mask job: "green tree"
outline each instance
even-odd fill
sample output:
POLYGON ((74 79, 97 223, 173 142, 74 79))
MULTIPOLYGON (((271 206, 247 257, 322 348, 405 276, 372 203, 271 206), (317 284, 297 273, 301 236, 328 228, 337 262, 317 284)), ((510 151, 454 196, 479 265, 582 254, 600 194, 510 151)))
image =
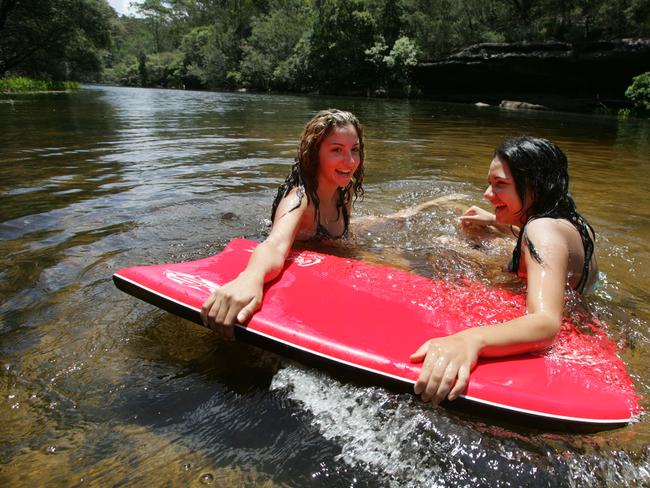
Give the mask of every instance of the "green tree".
POLYGON ((301 38, 306 26, 311 25, 311 16, 308 2, 304 0, 291 0, 282 2, 276 2, 269 13, 253 19, 251 34, 245 42, 242 49, 243 57, 240 63, 240 71, 243 83, 250 87, 263 90, 276 89, 289 89, 289 83, 287 78, 288 68, 288 60, 292 55, 297 44, 301 38))
POLYGON ((311 28, 308 28, 295 46, 289 58, 279 64, 275 72, 275 76, 287 89, 300 92, 312 91, 317 88, 317 83, 310 65, 311 49, 310 41, 311 33, 311 28))
POLYGON ((515 8, 511 6, 520 3, 510 0, 404 0, 403 33, 415 41, 423 59, 429 60, 443 57, 466 46, 483 42, 504 42, 513 29, 519 29, 521 15, 527 15, 528 9, 524 7, 515 8))
POLYGON ((119 60, 120 61, 110 67, 105 69, 103 73, 102 81, 113 84, 128 86, 141 86, 142 83, 140 69, 140 64, 135 56, 130 56, 119 60))
POLYGON ((181 71, 184 86, 188 88, 208 88, 213 89, 225 87, 228 83, 227 75, 233 65, 228 52, 233 43, 234 30, 226 28, 219 29, 214 26, 202 26, 193 29, 183 37, 180 48, 180 53, 182 66, 181 71))
MULTIPOLYGON (((109 66, 108 75, 133 81, 133 66, 141 52, 145 57, 145 66, 150 83, 161 84, 180 79, 186 87, 218 89, 238 85, 264 90, 271 89, 364 94, 377 89, 408 91, 410 68, 416 58, 420 61, 438 59, 475 43, 559 41, 578 43, 596 40, 650 36, 650 0, 243 0, 137 0, 142 18, 112 18, 110 30, 115 46, 100 57, 109 66)), ((98 0, 0 0, 0 6, 31 2, 35 6, 103 2, 98 0)), ((0 36, 0 45, 7 40, 0 36)))
POLYGON ((403 36, 398 38, 390 48, 384 41, 383 37, 379 37, 374 46, 366 51, 367 59, 371 61, 376 69, 376 83, 375 88, 378 93, 382 93, 387 92, 394 95, 410 95, 411 91, 411 73, 413 68, 417 65, 418 59, 418 49, 414 41, 406 36, 403 36))
POLYGON ((386 65, 389 71, 390 85, 396 89, 403 91, 404 94, 409 95, 411 91, 411 73, 413 68, 417 65, 418 59, 418 50, 416 45, 413 40, 403 35, 397 39, 385 60, 386 65))
POLYGON ((172 25, 174 20, 173 15, 173 11, 164 0, 144 0, 136 6, 137 11, 145 20, 153 40, 153 52, 160 52, 168 50, 173 47, 173 40, 169 34, 173 31, 172 25))
POLYGON ((373 15, 376 20, 378 33, 382 36, 387 45, 392 46, 398 38, 402 35, 403 29, 404 6, 402 0, 382 0, 376 8, 379 11, 373 15))
POLYGON ((633 78, 633 83, 626 89, 625 96, 632 101, 637 111, 644 112, 650 112, 650 71, 637 76, 633 78))
POLYGON ((178 52, 163 52, 161 53, 154 53, 147 56, 145 61, 146 65, 146 71, 148 79, 148 86, 155 86, 163 88, 181 88, 184 86, 181 65, 178 52))
POLYGON ((315 17, 310 42, 309 65, 322 91, 332 93, 366 93, 374 84, 373 76, 375 69, 366 56, 366 51, 374 45, 376 28, 374 19, 362 0, 316 0, 315 5, 315 17))
POLYGON ((82 80, 94 78, 102 67, 102 50, 110 47, 111 19, 115 14, 104 0, 0 0, 0 76, 10 73, 20 74, 57 80, 66 79, 77 79, 82 80))
MULTIPOLYGON (((165 4, 167 13, 173 21, 173 25, 183 30, 179 38, 193 28, 209 25, 215 26, 218 30, 222 29, 230 32, 229 38, 232 39, 232 44, 225 49, 230 57, 238 62, 241 56, 239 50, 241 46, 251 33, 253 18, 268 13, 269 9, 269 0, 153 0, 165 4)), ((276 0, 280 6, 283 2, 276 0)))

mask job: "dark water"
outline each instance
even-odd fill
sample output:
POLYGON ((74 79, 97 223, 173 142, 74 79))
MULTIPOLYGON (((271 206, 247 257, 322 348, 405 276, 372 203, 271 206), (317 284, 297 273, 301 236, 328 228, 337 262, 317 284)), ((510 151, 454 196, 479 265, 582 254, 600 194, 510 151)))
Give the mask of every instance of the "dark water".
POLYGON ((233 236, 263 239, 272 195, 287 171, 301 127, 315 111, 331 106, 354 111, 367 127, 366 198, 354 206, 356 215, 383 215, 432 198, 449 196, 449 201, 405 221, 365 227, 347 247, 324 250, 389 264, 430 276, 469 276, 511 287, 519 286, 499 271, 510 244, 505 242, 486 253, 473 252, 458 238, 456 220, 463 208, 480 200, 493 147, 506 136, 529 133, 555 139, 570 156, 574 197, 598 233, 598 258, 606 281, 586 303, 606 324, 649 410, 650 217, 650 121, 553 113, 522 113, 422 102, 337 99, 88 87, 77 94, 0 99, 0 387, 2 391, 0 434, 0 485, 9 486, 485 486, 650 486, 650 432, 647 416, 624 428, 594 434, 571 434, 469 418, 453 411, 423 405, 414 397, 347 383, 242 344, 222 342, 205 330, 122 294, 113 287, 111 273, 124 266, 194 259, 218 252, 233 236))

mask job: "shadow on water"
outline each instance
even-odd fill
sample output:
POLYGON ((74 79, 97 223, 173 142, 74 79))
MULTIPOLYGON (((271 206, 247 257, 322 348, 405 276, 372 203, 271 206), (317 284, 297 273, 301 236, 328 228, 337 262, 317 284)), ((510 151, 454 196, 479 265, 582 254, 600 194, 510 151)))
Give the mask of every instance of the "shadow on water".
POLYGON ((356 227, 352 242, 311 248, 392 266, 430 277, 454 280, 470 278, 521 291, 521 283, 501 271, 513 243, 507 236, 492 246, 478 246, 458 238, 457 217, 465 206, 480 201, 492 149, 504 137, 525 132, 550 137, 567 150, 572 166, 572 188, 580 208, 597 230, 603 287, 582 303, 608 325, 607 333, 618 344, 648 411, 650 257, 647 196, 650 125, 645 121, 568 114, 507 112, 451 104, 89 87, 74 95, 34 97, 0 105, 0 248, 6 264, 0 269, 0 390, 3 394, 0 457, 0 483, 7 486, 43 485, 296 486, 639 486, 650 484, 650 439, 647 416, 624 428, 591 434, 554 431, 421 404, 417 398, 311 369, 245 344, 222 342, 208 331, 123 295, 112 286, 111 272, 126 266, 197 259, 217 252, 234 237, 264 238, 271 199, 287 172, 302 124, 316 111, 331 105, 354 111, 366 126, 368 159, 365 200, 356 202, 354 214, 367 217, 394 212, 427 199, 457 195, 446 203, 410 218, 356 227))

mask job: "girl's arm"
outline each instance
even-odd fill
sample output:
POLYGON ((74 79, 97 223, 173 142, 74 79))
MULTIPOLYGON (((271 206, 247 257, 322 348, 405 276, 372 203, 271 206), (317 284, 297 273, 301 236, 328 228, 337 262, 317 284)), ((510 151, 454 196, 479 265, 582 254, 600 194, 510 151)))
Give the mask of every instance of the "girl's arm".
POLYGON ((553 219, 539 219, 530 223, 525 230, 542 260, 541 264, 536 261, 527 247, 523 248, 527 273, 527 315, 498 325, 470 328, 450 336, 426 341, 411 357, 412 362, 423 362, 422 370, 414 389, 416 394, 421 395, 422 399, 437 404, 446 397, 455 400, 466 388, 470 374, 479 357, 498 357, 536 351, 551 345, 561 326, 563 313, 569 253, 567 241, 553 219))
POLYGON ((245 269, 235 279, 216 290, 203 304, 201 312, 201 317, 204 324, 230 338, 234 337, 233 326, 238 323, 244 323, 258 310, 262 302, 264 284, 276 278, 282 270, 287 256, 294 242, 304 215, 308 205, 307 198, 302 198, 299 207, 294 208, 296 195, 295 189, 281 201, 276 211, 276 217, 269 236, 260 244, 254 250, 245 269))
POLYGON ((355 217, 352 221, 358 227, 366 226, 370 224, 381 223, 390 220, 400 220, 409 218, 421 212, 433 207, 458 206, 453 202, 459 200, 466 199, 467 195, 455 193, 446 196, 438 197, 393 213, 384 215, 371 215, 355 217))

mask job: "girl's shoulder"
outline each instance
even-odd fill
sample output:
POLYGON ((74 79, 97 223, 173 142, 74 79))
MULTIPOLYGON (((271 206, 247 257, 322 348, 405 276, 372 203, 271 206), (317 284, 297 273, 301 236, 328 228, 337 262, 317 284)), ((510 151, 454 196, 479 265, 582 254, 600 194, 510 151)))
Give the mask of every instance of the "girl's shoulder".
MULTIPOLYGON (((523 246, 527 247, 531 253, 535 254, 540 253, 544 254, 546 250, 553 249, 557 251, 564 249, 571 255, 577 256, 585 254, 584 244, 580 233, 574 224, 566 219, 545 217, 531 220, 524 228, 524 233, 523 246)), ((543 256, 539 254, 539 258, 543 260, 543 256)))
POLYGON ((285 194, 285 198, 294 198, 302 199, 305 195, 305 189, 303 185, 297 185, 289 188, 285 194))
POLYGON ((548 250, 550 245, 555 250, 563 249, 567 250, 571 248, 575 239, 574 233, 577 234, 576 228, 563 219, 543 217, 531 220, 525 225, 522 231, 523 233, 521 241, 522 245, 522 250, 525 249, 540 263, 544 260, 543 254, 545 249, 548 250))
POLYGON ((298 185, 287 190, 286 192, 278 202, 277 207, 278 211, 282 214, 290 212, 297 209, 305 209, 310 206, 308 201, 309 199, 305 197, 305 190, 302 185, 298 185))
POLYGON ((558 237, 567 237, 571 234, 577 232, 576 228, 572 223, 565 219, 549 217, 532 218, 525 226, 524 231, 528 238, 534 238, 535 236, 558 237))

